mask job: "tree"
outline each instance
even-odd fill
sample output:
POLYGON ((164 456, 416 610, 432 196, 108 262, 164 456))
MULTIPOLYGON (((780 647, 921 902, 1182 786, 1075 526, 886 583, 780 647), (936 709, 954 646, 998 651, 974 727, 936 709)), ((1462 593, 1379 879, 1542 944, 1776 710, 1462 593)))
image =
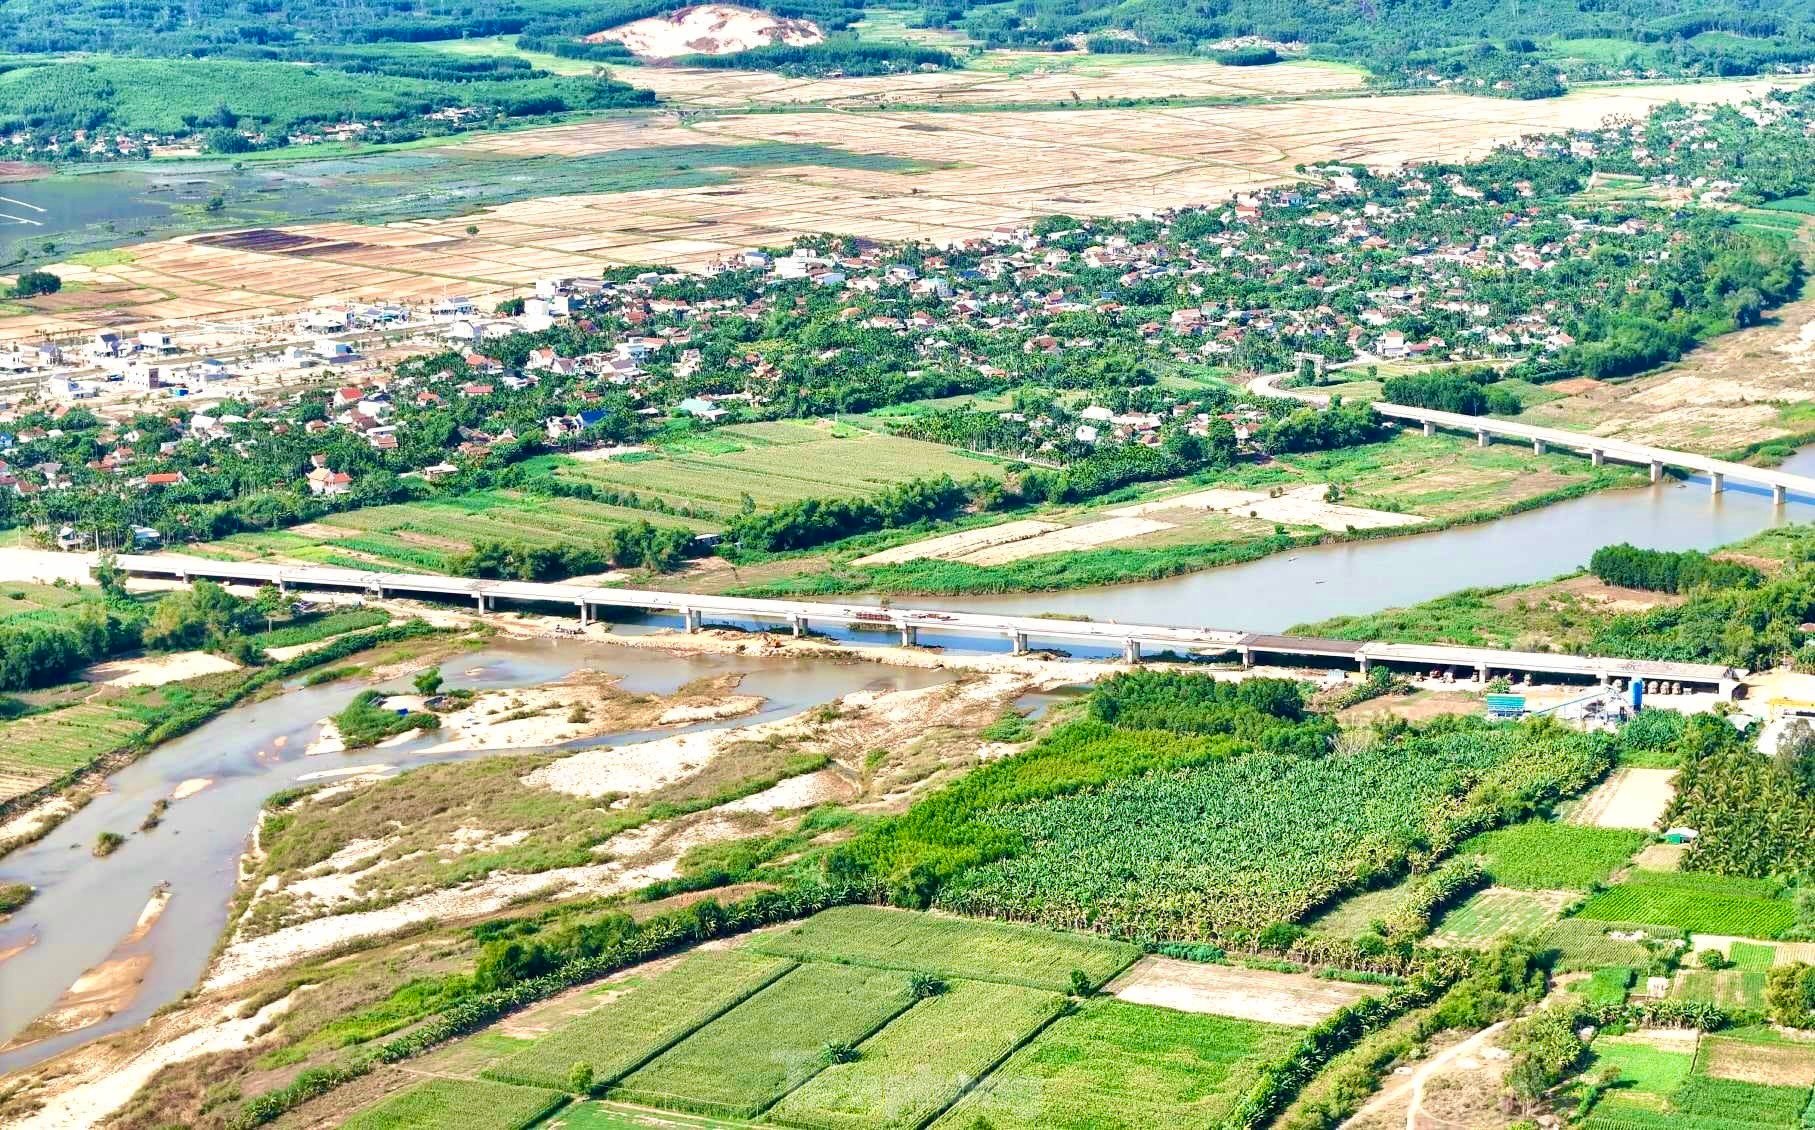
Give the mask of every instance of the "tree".
POLYGON ((62 281, 58 275, 47 271, 35 270, 25 272, 18 276, 9 293, 14 298, 25 298, 56 293, 61 289, 62 281))
POLYGON ((437 694, 443 683, 443 677, 438 667, 432 667, 418 674, 413 681, 414 688, 421 694, 426 696, 437 694))
POLYGON ((570 1092, 582 1095, 591 1095, 594 1083, 594 1072, 592 1066, 584 1061, 577 1061, 572 1064, 568 1076, 567 1087, 570 1092))
POLYGON ((1788 1027, 1799 1028, 1815 1028, 1815 966, 1804 962, 1797 962, 1773 968, 1767 975, 1765 997, 1767 1011, 1773 1020, 1788 1027))

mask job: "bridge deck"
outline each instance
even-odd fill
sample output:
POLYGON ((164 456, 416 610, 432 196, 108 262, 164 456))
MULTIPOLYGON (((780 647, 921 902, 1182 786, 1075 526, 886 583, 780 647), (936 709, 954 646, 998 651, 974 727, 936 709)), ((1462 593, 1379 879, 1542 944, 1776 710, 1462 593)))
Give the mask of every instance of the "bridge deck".
POLYGON ((710 619, 814 622, 1002 637, 1037 638, 1120 648, 1132 643, 1206 654, 1249 652, 1411 665, 1559 674, 1590 678, 1636 678, 1730 686, 1739 674, 1724 666, 1424 644, 1402 644, 1325 639, 1204 627, 1149 625, 910 608, 748 598, 570 584, 475 579, 422 574, 370 573, 346 568, 221 561, 161 554, 119 556, 118 567, 136 575, 350 589, 489 601, 497 599, 659 612, 682 612, 710 619))

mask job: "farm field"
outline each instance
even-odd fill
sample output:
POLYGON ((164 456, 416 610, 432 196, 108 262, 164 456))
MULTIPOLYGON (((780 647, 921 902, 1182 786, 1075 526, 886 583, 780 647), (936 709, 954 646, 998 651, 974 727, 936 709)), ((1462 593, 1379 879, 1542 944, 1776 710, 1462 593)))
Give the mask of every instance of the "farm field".
POLYGON ((1445 914, 1436 924, 1432 940, 1442 944, 1485 947, 1500 938, 1516 934, 1536 933, 1557 920, 1563 909, 1578 897, 1573 891, 1525 890, 1491 887, 1477 893, 1445 914))
POLYGON ((483 1073, 488 1078, 526 1086, 565 1087, 573 1064, 583 1062, 592 1068, 595 1085, 611 1084, 791 970, 793 962, 738 952, 708 951, 693 954, 674 969, 634 987, 566 1023, 483 1073))
POLYGON ((861 1046, 856 1062, 831 1065, 769 1111, 766 1121, 816 1130, 912 1130, 942 1111, 994 1065, 1063 1009, 1067 1000, 1061 994, 996 983, 959 980, 939 995, 922 1001, 861 1046))
POLYGON ((1641 832, 1576 826, 1545 821, 1530 821, 1479 835, 1458 846, 1457 854, 1483 856, 1486 869, 1497 886, 1526 890, 1587 889, 1601 883, 1626 863, 1646 839, 1641 832))
POLYGON ((836 961, 855 965, 999 982, 1058 992, 1069 991, 1071 970, 1081 970, 1101 985, 1130 964, 1138 954, 1136 947, 1115 941, 994 922, 938 916, 866 906, 832 908, 799 924, 756 936, 748 945, 755 952, 808 961, 836 961))
POLYGON ((911 1004, 908 975, 897 971, 814 963, 796 968, 625 1078, 615 1096, 623 1100, 733 1118, 754 1116, 825 1067, 824 1048, 829 1044, 858 1044, 911 1004))
MULTIPOLYGON (((683 124, 675 114, 659 112, 477 137, 435 152, 480 158, 688 152, 687 173, 659 186, 532 198, 467 212, 448 195, 448 216, 375 225, 333 221, 290 226, 319 253, 243 248, 187 237, 135 245, 131 262, 53 263, 55 273, 107 297, 74 309, 42 309, 0 321, 0 342, 84 335, 105 327, 132 331, 181 317, 195 320, 177 334, 181 347, 211 352, 254 344, 261 331, 208 324, 297 312, 322 299, 383 302, 461 294, 486 305, 538 278, 636 263, 699 269, 745 247, 782 245, 801 235, 829 232, 880 240, 962 241, 1046 213, 1119 216, 1229 198, 1234 193, 1292 180, 1297 165, 1333 160, 1384 167, 1432 157, 1453 160, 1533 132, 1598 125, 1609 114, 1637 115, 1675 98, 1702 103, 1743 101, 1773 84, 1755 81, 1595 88, 1532 104, 1455 95, 1356 96, 1340 99, 1340 113, 1324 98, 1219 106, 1011 111, 732 114, 683 124), (752 145, 801 146, 756 164, 738 154, 752 145)), ((1280 71, 1301 86, 1300 67, 1280 71)))
POLYGON ((1544 946, 1558 952, 1558 972, 1584 971, 1610 966, 1643 967, 1649 963, 1652 953, 1635 935, 1641 935, 1662 946, 1687 944, 1687 933, 1674 927, 1571 917, 1553 924, 1539 936, 1544 946), (1620 938, 1610 936, 1616 933, 1628 936, 1620 938))
POLYGON ((432 1079, 411 1087, 374 1108, 353 1117, 343 1125, 349 1130, 426 1130, 431 1127, 447 1130, 519 1130, 534 1123, 566 1100, 561 1092, 472 1080, 432 1079))
POLYGON ((1384 990, 1382 986, 1319 978, 1307 973, 1291 973, 1211 963, 1192 962, 1160 956, 1147 956, 1112 983, 1106 990, 1120 1000, 1189 1012, 1211 1014, 1276 1024, 1309 1026, 1350 1005, 1384 990))
POLYGON ((1136 1130, 1164 1126, 1212 1125, 1229 1113, 1265 1063, 1283 1053, 1298 1037, 1294 1029, 1206 1015, 1152 1009, 1100 998, 1052 1024, 935 1123, 940 1130, 963 1130, 980 1124, 1003 1130, 1039 1127, 1045 1130, 1136 1130))
MULTIPOLYGON (((868 494, 910 479, 948 474, 955 479, 1002 475, 1001 461, 928 442, 836 425, 783 421, 718 428, 685 446, 605 460, 551 460, 559 476, 657 499, 691 514, 702 528, 736 516, 746 495, 759 509, 804 499, 868 494)), ((657 522, 669 521, 669 515, 644 512, 642 516, 657 522)))
POLYGON ((577 543, 598 547, 607 546, 614 530, 644 522, 702 532, 711 527, 707 521, 578 499, 537 497, 509 490, 485 490, 463 495, 367 508, 328 516, 317 522, 271 532, 237 534, 200 548, 199 554, 232 559, 272 558, 374 571, 448 571, 450 557, 469 551, 477 541, 552 547, 577 543))
POLYGON ((1004 860, 968 870, 940 892, 940 905, 963 913, 1005 915, 1059 926, 1086 916, 1100 927, 1154 935, 1211 938, 1259 930, 1276 921, 1292 921, 1339 894, 1362 885, 1357 874, 1403 854, 1412 842, 1442 841, 1448 809, 1440 803, 1452 774, 1468 775, 1485 787, 1493 781, 1577 780, 1602 756, 1585 741, 1535 741, 1516 728, 1426 736, 1318 758, 1232 757, 1172 773, 1116 780, 1098 789, 993 811, 982 817, 992 826, 1026 837, 1026 848, 1004 860))
POLYGON ((1590 898, 1578 913, 1585 919, 1657 923, 1697 933, 1714 933, 1766 939, 1777 937, 1795 923, 1795 909, 1790 900, 1778 896, 1779 886, 1768 881, 1729 878, 1695 873, 1634 871, 1626 881, 1590 898))

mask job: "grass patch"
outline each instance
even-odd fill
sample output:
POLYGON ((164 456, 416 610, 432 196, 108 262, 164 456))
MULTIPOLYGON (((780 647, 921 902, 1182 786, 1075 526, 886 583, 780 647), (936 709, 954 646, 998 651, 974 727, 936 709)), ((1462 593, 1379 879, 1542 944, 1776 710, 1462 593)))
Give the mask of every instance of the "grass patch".
POLYGON ((1592 1074, 1597 1069, 1607 1066, 1618 1067, 1620 1074, 1617 1089, 1622 1092, 1633 1092, 1664 1097, 1674 1092, 1688 1079, 1694 1058, 1690 1053, 1663 1050, 1643 1041, 1612 1036, 1596 1038, 1591 1048, 1591 1063, 1582 1074, 1592 1074))
POLYGON ((249 637, 260 648, 281 648, 313 643, 346 632, 388 623, 390 619, 389 614, 375 609, 357 609, 341 612, 300 618, 283 626, 249 637))
POLYGON ((1478 835, 1458 846, 1457 853, 1485 856, 1485 866, 1497 886, 1528 890, 1588 889, 1605 882, 1614 871, 1625 865, 1647 838, 1643 832, 1571 825, 1540 821, 1530 821, 1478 835))
POLYGON ((986 921, 937 916, 862 906, 832 908, 792 927, 756 937, 748 948, 779 956, 999 982, 1059 992, 1070 990, 1072 970, 1081 970, 1098 986, 1128 966, 1139 954, 1137 947, 1104 939, 986 921))
POLYGON ((924 1000, 862 1046, 857 1061, 831 1066, 785 1098, 768 1115, 770 1121, 817 1130, 863 1130, 867 1128, 913 1128, 923 1125, 956 1099, 991 1067, 1066 1006, 1065 996, 1009 985, 960 980, 941 995, 924 1000))
POLYGON ((1683 872, 1656 872, 1639 870, 1620 885, 1592 897, 1578 912, 1583 919, 1652 922, 1692 932, 1775 939, 1795 925, 1795 908, 1790 900, 1780 897, 1780 887, 1772 882, 1683 872))
POLYGON ((595 1087, 612 1084, 775 980, 792 968, 792 962, 734 951, 700 951, 670 971, 637 986, 561 1026, 483 1073, 486 1077, 504 1082, 565 1089, 575 1062, 591 1066, 595 1087))
POLYGON ((912 1002, 908 977, 901 972, 822 964, 800 966, 627 1077, 615 1098, 716 1116, 753 1117, 828 1065, 827 1046, 859 1044, 912 1002))
POLYGON ((344 1122, 344 1130, 518 1130, 540 1120, 567 1100, 560 1092, 501 1084, 479 1080, 434 1079, 419 1084, 344 1122))
POLYGON ((1280 1056, 1301 1036, 1296 1030, 1234 1019, 1145 1007, 1100 997, 1050 1025, 933 1125, 943 1130, 1040 1128, 1044 1130, 1109 1130, 1212 1125, 1228 1115, 1265 1065, 1280 1056))

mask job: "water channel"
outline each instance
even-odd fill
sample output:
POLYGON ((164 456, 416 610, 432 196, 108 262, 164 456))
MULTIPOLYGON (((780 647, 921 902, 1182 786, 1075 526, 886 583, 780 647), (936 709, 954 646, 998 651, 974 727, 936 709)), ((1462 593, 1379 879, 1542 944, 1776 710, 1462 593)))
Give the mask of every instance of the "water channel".
MULTIPOLYGON (((303 755, 318 720, 343 706, 360 682, 290 689, 278 697, 238 708, 112 776, 108 791, 42 841, 0 861, 0 881, 26 881, 40 888, 37 898, 0 928, 0 952, 29 941, 31 946, 0 964, 0 1040, 12 1037, 50 1006, 81 973, 107 958, 130 932, 154 885, 169 883, 170 906, 139 945, 154 958, 133 1004, 97 1025, 0 1055, 0 1072, 21 1068, 81 1042, 134 1025, 196 984, 224 925, 240 854, 263 798, 321 770, 373 765, 405 766, 478 755, 422 752, 428 745, 313 757, 303 755), (102 865, 88 851, 101 830, 135 828, 154 802, 187 778, 213 779, 196 797, 176 802, 155 832, 135 835, 102 865)), ((1714 548, 1784 522, 1815 518, 1815 499, 1793 497, 1788 507, 1774 507, 1768 495, 1736 486, 1711 497, 1705 482, 1668 480, 1650 487, 1598 494, 1490 523, 1413 536, 1322 546, 1202 573, 1125 586, 1063 592, 923 600, 926 605, 1030 614, 1065 613, 1098 619, 1272 631, 1334 615, 1367 613, 1417 602, 1465 587, 1496 586, 1543 579, 1578 569, 1598 546, 1623 542, 1659 549, 1714 548)), ((757 720, 789 714, 860 688, 908 689, 944 679, 940 672, 843 662, 734 656, 684 657, 574 641, 499 644, 443 664, 452 685, 489 688, 541 684, 586 666, 621 674, 625 690, 664 694, 697 677, 743 673, 742 690, 766 699, 757 720)), ((962 650, 1003 650, 1004 640, 927 639, 962 650)), ((1815 474, 1815 449, 1786 461, 1786 471, 1815 474)), ((893 643, 893 635, 838 631, 852 643, 893 643)), ((649 734, 619 734, 607 743, 638 741, 649 734)), ((747 725, 751 717, 708 725, 747 725)))

